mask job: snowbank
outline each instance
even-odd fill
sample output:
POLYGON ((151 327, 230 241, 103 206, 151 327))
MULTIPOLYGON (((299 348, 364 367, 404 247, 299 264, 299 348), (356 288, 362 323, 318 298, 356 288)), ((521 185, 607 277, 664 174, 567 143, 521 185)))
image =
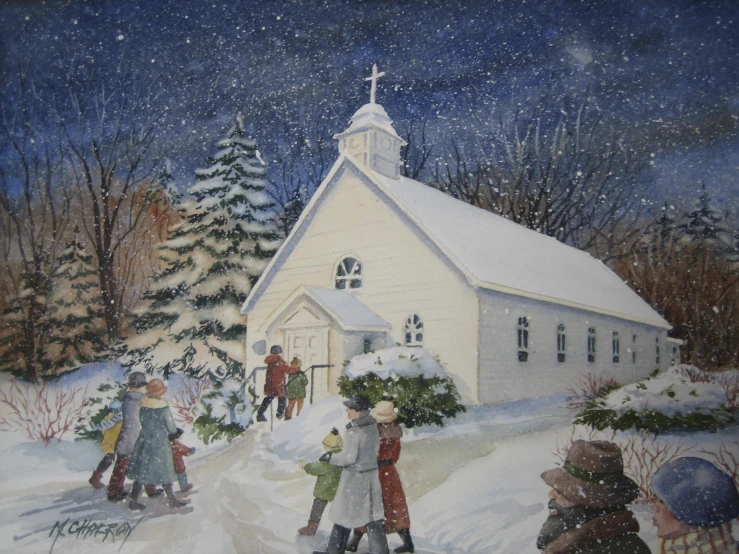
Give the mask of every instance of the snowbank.
POLYGON ((427 377, 437 376, 443 378, 447 375, 437 358, 432 352, 420 347, 394 347, 356 356, 352 358, 348 366, 343 370, 343 374, 352 380, 360 376, 370 373, 374 373, 383 379, 400 375, 412 377, 422 376, 427 377))
POLYGON ((612 392, 604 398, 604 407, 622 414, 629 410, 637 411, 654 410, 668 416, 715 408, 727 403, 726 395, 722 386, 714 382, 691 382, 690 378, 684 374, 686 370, 700 372, 697 368, 687 365, 678 365, 638 383, 627 385, 612 392))

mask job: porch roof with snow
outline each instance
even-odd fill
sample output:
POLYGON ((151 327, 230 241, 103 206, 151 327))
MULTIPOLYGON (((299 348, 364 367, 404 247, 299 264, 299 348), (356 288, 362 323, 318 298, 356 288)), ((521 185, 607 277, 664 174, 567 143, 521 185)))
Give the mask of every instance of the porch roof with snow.
POLYGON ((337 181, 345 168, 354 171, 388 203, 395 206, 465 277, 471 286, 591 311, 666 329, 672 328, 666 321, 604 264, 587 253, 566 245, 553 238, 526 228, 500 216, 466 203, 412 179, 387 177, 365 166, 347 154, 341 154, 299 219, 294 228, 251 291, 242 308, 242 315, 249 312, 310 222, 327 191, 337 181))

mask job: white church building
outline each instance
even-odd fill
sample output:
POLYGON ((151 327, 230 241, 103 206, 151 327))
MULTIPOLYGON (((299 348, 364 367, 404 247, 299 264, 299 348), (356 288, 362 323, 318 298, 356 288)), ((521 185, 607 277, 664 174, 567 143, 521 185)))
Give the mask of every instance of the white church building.
POLYGON ((339 157, 246 300, 241 313, 247 315, 247 374, 263 363, 265 349, 274 344, 282 345, 286 360, 301 357, 304 369, 314 364, 334 366, 315 371, 315 397, 338 392, 336 382, 346 361, 361 353, 397 345, 422 346, 438 354, 466 404, 490 403, 565 392, 580 373, 608 374, 621 382, 632 382, 668 365, 667 332, 671 326, 603 263, 584 252, 400 175, 400 149, 404 144, 382 106, 375 102, 376 71, 370 101, 354 114, 348 129, 334 137, 339 141, 339 157))

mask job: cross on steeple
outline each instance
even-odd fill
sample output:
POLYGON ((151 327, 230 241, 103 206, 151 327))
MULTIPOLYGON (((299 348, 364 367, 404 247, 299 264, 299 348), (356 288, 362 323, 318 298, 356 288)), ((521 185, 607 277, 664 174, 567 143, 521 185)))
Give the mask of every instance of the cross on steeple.
POLYGON ((377 81, 380 77, 385 75, 385 72, 378 72, 377 64, 373 64, 373 68, 371 77, 365 78, 365 81, 372 81, 371 88, 371 94, 370 103, 375 105, 376 101, 376 93, 377 81))

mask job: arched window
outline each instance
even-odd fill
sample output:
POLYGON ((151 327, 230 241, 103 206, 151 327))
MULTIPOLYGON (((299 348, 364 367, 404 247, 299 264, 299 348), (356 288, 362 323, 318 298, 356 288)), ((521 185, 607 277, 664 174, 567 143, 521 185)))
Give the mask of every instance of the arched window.
POLYGON ((612 348, 613 362, 617 364, 620 360, 620 336, 619 332, 615 331, 612 334, 612 348))
POLYGON ((562 323, 560 323, 557 328, 557 359, 559 363, 565 362, 566 356, 566 346, 565 325, 562 323))
POLYGON ((595 362, 596 346, 596 333, 594 327, 590 327, 588 330, 587 344, 588 362, 595 362))
POLYGON ((631 350, 632 360, 632 364, 636 364, 636 351, 637 335, 633 333, 632 338, 632 346, 631 350))
POLYGON ((358 289, 362 287, 362 270, 361 263, 357 260, 350 257, 346 257, 337 265, 335 280, 335 289, 358 289))
POLYGON ((528 361, 529 349, 529 320, 527 316, 518 317, 517 335, 518 349, 518 360, 522 362, 528 361))
POLYGON ((658 335, 655 339, 656 359, 656 364, 659 365, 661 360, 660 355, 660 340, 658 335))
POLYGON ((405 346, 422 346, 424 329, 423 323, 419 315, 413 314, 406 319, 404 326, 404 338, 405 346))

